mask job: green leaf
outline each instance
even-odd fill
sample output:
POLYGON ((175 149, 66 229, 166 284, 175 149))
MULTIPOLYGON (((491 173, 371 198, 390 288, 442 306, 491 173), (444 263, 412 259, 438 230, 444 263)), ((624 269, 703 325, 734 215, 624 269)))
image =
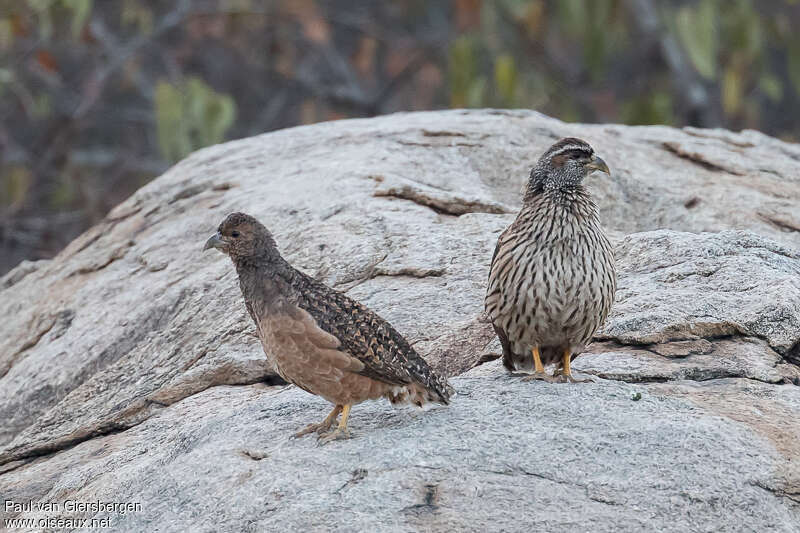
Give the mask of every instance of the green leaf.
POLYGON ((652 94, 633 99, 625 104, 622 108, 623 123, 633 125, 672 124, 674 115, 672 107, 672 102, 670 94, 664 91, 659 91, 652 94))
POLYGON ((10 48, 13 43, 14 37, 13 31, 13 27, 10 19, 6 18, 0 18, 0 50, 4 50, 10 48))
POLYGON ((450 108, 466 107, 471 88, 477 77, 477 59, 473 40, 467 36, 460 36, 451 43, 449 54, 448 74, 450 90, 450 108))
POLYGON ((797 93, 800 94, 800 39, 796 38, 789 44, 787 51, 787 67, 790 79, 797 93))
POLYGON ((32 183, 32 174, 26 167, 15 165, 5 169, 0 174, 0 205, 7 207, 21 204, 25 201, 27 194, 31 187, 32 183))
POLYGON ((215 144, 221 142, 224 138, 225 133, 233 123, 236 113, 235 102, 229 95, 220 95, 215 99, 210 102, 206 109, 203 119, 205 138, 208 144, 215 144))
POLYGON ((582 37, 585 30, 590 22, 590 17, 587 8, 588 0, 561 0, 556 2, 558 23, 569 36, 576 38, 582 37))
POLYGON ((44 41, 47 41, 51 38, 53 30, 53 25, 50 10, 55 0, 28 0, 28 6, 37 14, 39 34, 44 41))
POLYGON ((724 70, 721 86, 723 111, 728 114, 734 114, 740 110, 742 103, 742 85, 741 72, 731 64, 724 70))
POLYGON ((612 0, 596 0, 587 5, 589 16, 588 26, 584 29, 584 56, 593 80, 598 80, 602 78, 606 71, 605 67, 610 41, 613 37, 612 25, 613 21, 612 0))
POLYGON ((516 95, 518 75, 513 56, 506 54, 502 54, 496 59, 494 67, 494 78, 495 86, 500 100, 500 104, 504 107, 514 107, 516 102, 516 95))
POLYGON ((140 0, 124 0, 122 6, 120 14, 121 22, 123 26, 134 25, 138 27, 139 34, 147 35, 151 34, 153 29, 153 14, 146 4, 138 2, 140 0))
POLYGON ((42 91, 41 93, 35 94, 32 100, 33 104, 32 113, 35 118, 40 119, 48 117, 52 112, 52 102, 51 95, 42 91))
POLYGON ((520 20, 524 18, 533 4, 541 3, 541 0, 500 0, 499 3, 514 17, 520 20))
POLYGON ((466 106, 473 108, 481 107, 485 106, 486 96, 487 80, 485 76, 480 76, 471 82, 466 95, 466 106))
POLYGON ((156 85, 155 97, 156 129, 160 148, 165 158, 171 161, 178 161, 196 149, 223 141, 228 130, 233 124, 236 114, 235 101, 228 95, 217 92, 199 78, 193 77, 176 86, 160 80, 156 85))
POLYGON ((92 0, 62 0, 62 5, 73 12, 73 17, 71 23, 71 30, 74 38, 79 37, 91 13, 92 7, 92 0))
POLYGON ((696 70, 704 77, 710 80, 715 79, 716 75, 718 42, 716 21, 717 13, 715 0, 701 0, 699 5, 686 5, 678 9, 676 17, 676 28, 678 37, 696 70))
POLYGON ((160 149, 165 158, 170 161, 177 161, 190 152, 187 135, 183 127, 182 116, 183 112, 182 97, 179 90, 167 82, 158 81, 155 88, 154 95, 157 135, 160 149))
POLYGON ((728 3, 726 8, 719 14, 720 22, 720 33, 723 44, 723 50, 727 53, 735 53, 743 57, 748 61, 756 60, 762 53, 765 42, 765 32, 760 14, 753 6, 752 0, 736 0, 728 3))
POLYGON ((76 187, 65 174, 61 174, 58 179, 56 185, 49 195, 49 203, 51 207, 59 209, 67 208, 75 202, 77 195, 76 187))
POLYGON ((783 97, 783 86, 781 80, 772 74, 767 73, 761 76, 759 80, 759 87, 764 94, 773 102, 779 102, 783 97))

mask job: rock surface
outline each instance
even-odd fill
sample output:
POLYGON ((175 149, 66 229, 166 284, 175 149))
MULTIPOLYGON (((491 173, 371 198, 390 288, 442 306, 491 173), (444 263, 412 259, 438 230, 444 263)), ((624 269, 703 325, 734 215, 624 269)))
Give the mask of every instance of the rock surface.
POLYGON ((0 494, 15 501, 140 501, 142 511, 110 517, 117 530, 262 530, 271 528, 420 530, 495 529, 718 531, 753 530, 800 531, 800 275, 800 148, 753 132, 566 124, 528 111, 450 111, 335 122, 281 131, 201 150, 140 190, 52 260, 23 264, 0 280, 0 494), (574 368, 604 378, 587 385, 522 384, 491 362, 468 370, 500 348, 480 313, 488 267, 497 234, 513 219, 530 165, 555 138, 568 135, 585 137, 612 167, 612 177, 594 175, 588 180, 615 241, 620 281, 616 304, 602 333, 574 368), (228 259, 201 251, 203 241, 227 212, 250 211, 271 228, 285 256, 299 267, 369 305, 393 323, 437 369, 448 373, 460 394, 452 406, 417 415, 376 402, 353 409, 354 440, 317 448, 312 440, 288 441, 291 430, 325 415, 325 403, 293 388, 278 387, 253 334, 228 259))
MULTIPOLYGON (((797 508, 784 501, 783 485, 776 485, 775 468, 788 462, 760 430, 719 415, 725 411, 699 406, 692 397, 716 392, 706 385, 690 385, 682 397, 610 380, 578 387, 523 382, 490 363, 491 368, 451 380, 459 395, 450 408, 438 408, 422 413, 372 402, 354 409, 350 424, 355 438, 318 448, 313 438, 291 439, 287 435, 328 411, 326 403, 295 388, 215 387, 176 404, 128 431, 86 441, 47 460, 40 460, 4 475, 4 493, 17 499, 42 497, 29 491, 34 479, 49 487, 47 499, 140 502, 141 511, 122 514, 102 512, 91 516, 108 517, 119 531, 428 531, 741 531, 797 531, 797 508)), ((765 385, 730 380, 717 386, 742 388, 740 399, 763 394, 765 385)), ((797 396, 764 399, 784 402, 785 409, 800 409, 797 396)), ((55 516, 59 513, 31 513, 25 516, 55 516)), ((780 420, 760 420, 765 426, 780 420)))

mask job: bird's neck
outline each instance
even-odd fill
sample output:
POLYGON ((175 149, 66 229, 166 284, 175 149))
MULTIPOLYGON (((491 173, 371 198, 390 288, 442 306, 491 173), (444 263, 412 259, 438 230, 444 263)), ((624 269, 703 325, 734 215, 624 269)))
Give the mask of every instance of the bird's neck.
POLYGON ((579 183, 575 184, 561 184, 555 187, 550 187, 544 186, 537 189, 528 188, 524 196, 523 201, 523 205, 544 201, 554 204, 565 206, 577 203, 582 203, 591 200, 588 192, 582 184, 579 183))
POLYGON ((585 192, 581 179, 573 179, 576 177, 570 175, 558 177, 552 175, 552 170, 545 165, 539 164, 532 169, 523 199, 524 202, 544 194, 549 194, 554 200, 567 199, 585 192))
POLYGON ((257 306, 272 305, 278 300, 289 295, 290 291, 293 268, 281 256, 265 258, 252 257, 246 258, 238 258, 234 262, 238 276, 241 289, 246 302, 257 306))
POLYGON ((524 201, 519 216, 523 218, 532 217, 539 219, 543 217, 548 219, 552 218, 559 223, 570 221, 574 223, 595 225, 599 224, 599 216, 597 207, 588 192, 581 186, 570 190, 545 191, 538 195, 524 201))

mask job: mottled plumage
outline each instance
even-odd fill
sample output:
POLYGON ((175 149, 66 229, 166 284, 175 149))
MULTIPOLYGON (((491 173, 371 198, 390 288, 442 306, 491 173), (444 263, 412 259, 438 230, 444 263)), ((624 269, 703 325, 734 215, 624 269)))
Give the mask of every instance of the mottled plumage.
POLYGON ((205 246, 218 248, 230 256, 236 268, 242 293, 249 313, 255 324, 266 355, 281 377, 311 393, 321 396, 336 406, 324 423, 311 426, 299 434, 328 430, 341 410, 343 414, 339 428, 326 438, 338 438, 346 434, 346 419, 351 405, 367 400, 385 397, 393 403, 411 403, 421 406, 428 402, 447 403, 452 390, 444 379, 436 374, 399 333, 386 321, 366 307, 294 268, 282 258, 269 231, 251 216, 234 212, 220 224, 218 232, 205 246))
POLYGON ((536 378, 544 379, 542 366, 557 362, 565 379, 571 379, 569 364, 574 355, 582 350, 605 320, 613 302, 616 285, 616 277, 612 248, 600 224, 596 206, 582 183, 584 177, 593 170, 609 171, 606 164, 593 154, 592 148, 582 140, 567 137, 553 145, 541 158, 531 173, 520 212, 515 220, 499 237, 491 263, 485 307, 503 347, 503 362, 508 370, 534 369, 536 378))

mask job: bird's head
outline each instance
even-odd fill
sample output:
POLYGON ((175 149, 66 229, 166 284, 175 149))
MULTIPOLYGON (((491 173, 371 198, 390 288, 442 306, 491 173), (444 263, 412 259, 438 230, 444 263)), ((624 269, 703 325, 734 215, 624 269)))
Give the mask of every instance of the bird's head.
POLYGON ((584 178, 593 171, 598 170, 610 175, 610 171, 606 163, 599 157, 595 155, 591 146, 586 142, 577 138, 568 137, 560 140, 551 146, 541 157, 534 168, 532 169, 526 192, 526 198, 545 191, 562 190, 573 188, 581 184, 584 178))
POLYGON ((268 258, 278 256, 276 244, 270 232, 252 216, 239 212, 235 212, 227 216, 220 224, 217 232, 208 239, 204 246, 204 250, 214 248, 230 256, 234 262, 258 258, 268 258))

